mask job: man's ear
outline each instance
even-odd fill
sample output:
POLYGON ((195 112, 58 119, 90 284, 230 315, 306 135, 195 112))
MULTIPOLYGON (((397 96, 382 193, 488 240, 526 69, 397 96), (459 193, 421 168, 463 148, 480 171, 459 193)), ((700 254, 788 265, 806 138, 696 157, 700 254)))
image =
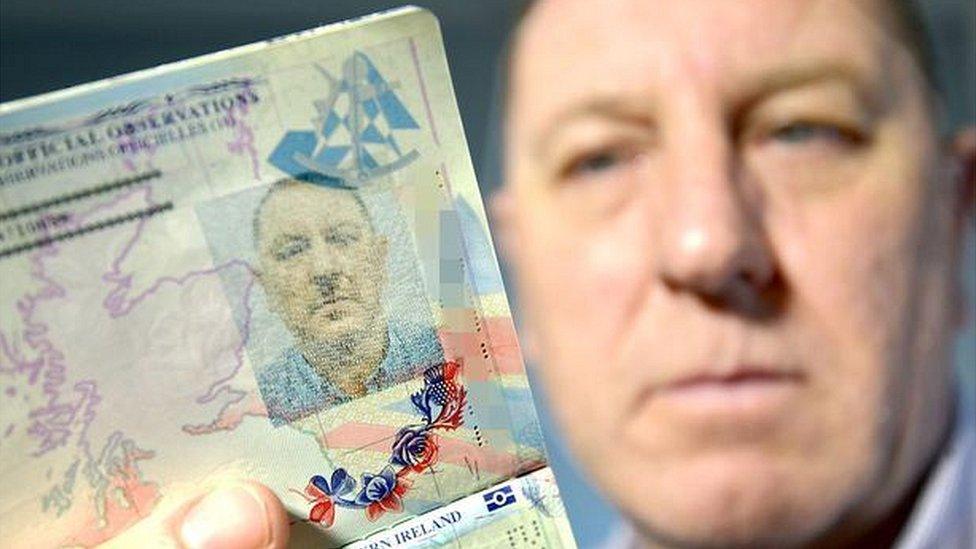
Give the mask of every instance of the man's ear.
MULTIPOLYGON (((510 264, 517 263, 519 250, 518 246, 519 240, 516 227, 517 205, 515 193, 511 185, 506 184, 492 195, 489 202, 490 225, 495 242, 505 260, 510 264)), ((538 340, 534 327, 535 323, 524 307, 519 309, 518 337, 521 351, 527 362, 533 363, 539 361, 538 340)), ((510 300, 513 295, 509 288, 509 294, 510 300)), ((516 272, 518 265, 514 265, 516 272)))
POLYGON ((965 288, 964 262, 967 255, 967 244, 976 220, 976 127, 970 126, 958 131, 950 144, 953 183, 956 193, 956 202, 954 210, 953 237, 955 241, 954 262, 956 266, 956 309, 955 318, 957 326, 962 328, 970 321, 971 307, 965 288))
POLYGON ((976 208, 976 126, 970 126, 958 132, 953 139, 952 148, 952 154, 957 167, 958 183, 960 194, 960 224, 965 225, 974 220, 974 208, 976 208))
POLYGON ((265 284, 267 275, 258 265, 252 265, 250 270, 255 280, 264 292, 268 309, 271 312, 277 315, 280 314, 280 308, 276 298, 271 292, 269 292, 265 284))

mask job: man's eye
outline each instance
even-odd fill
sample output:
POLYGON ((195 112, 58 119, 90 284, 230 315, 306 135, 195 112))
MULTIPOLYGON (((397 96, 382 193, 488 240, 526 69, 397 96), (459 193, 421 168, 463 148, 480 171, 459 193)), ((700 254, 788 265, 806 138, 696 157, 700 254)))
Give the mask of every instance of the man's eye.
POLYGON ((309 243, 307 239, 291 239, 279 245, 274 252, 275 259, 279 261, 284 261, 292 258, 302 253, 308 249, 309 243))
POLYGON ((852 145, 860 144, 864 139, 863 135, 857 130, 827 123, 818 123, 798 122, 785 125, 772 132, 771 137, 777 141, 789 144, 801 144, 820 140, 833 143, 852 145))
POLYGON ((561 175, 565 178, 583 177, 599 175, 618 167, 627 161, 627 155, 621 151, 607 150, 603 150, 583 155, 572 161, 561 171, 561 175))
POLYGON ((329 232, 325 238, 328 243, 340 246, 349 246, 359 241, 358 235, 350 233, 340 232, 329 232))

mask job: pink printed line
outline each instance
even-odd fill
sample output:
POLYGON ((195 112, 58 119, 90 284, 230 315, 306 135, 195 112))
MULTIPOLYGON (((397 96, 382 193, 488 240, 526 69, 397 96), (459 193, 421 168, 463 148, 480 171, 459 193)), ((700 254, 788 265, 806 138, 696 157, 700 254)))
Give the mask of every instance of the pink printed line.
MULTIPOLYGON (((123 276, 117 271, 103 275, 104 280, 116 282, 119 284, 106 299, 103 303, 112 318, 118 318, 127 314, 137 305, 149 297, 155 294, 166 284, 172 284, 178 286, 183 286, 193 279, 198 277, 216 274, 224 269, 239 265, 253 273, 250 266, 244 261, 236 259, 213 268, 190 271, 178 277, 170 276, 164 276, 159 278, 147 289, 127 302, 123 302, 125 298, 123 294, 131 285, 131 275, 123 276)), ((254 279, 247 286, 249 292, 254 279)))
POLYGON ((88 431, 95 418, 95 407, 101 400, 97 390, 97 383, 93 380, 84 380, 77 382, 74 386, 75 390, 83 393, 84 397, 80 399, 79 410, 84 405, 82 426, 79 432, 77 445, 82 447, 86 456, 91 458, 90 441, 88 435, 88 431))
POLYGON ((248 269, 251 276, 243 293, 244 320, 240 341, 234 348, 235 364, 233 368, 227 375, 211 384, 206 393, 196 399, 197 404, 204 404, 212 401, 224 392, 232 396, 219 410, 214 421, 205 425, 183 425, 183 432, 193 435, 205 434, 219 430, 230 430, 237 426, 245 416, 266 416, 267 412, 262 401, 252 393, 232 388, 230 384, 231 380, 239 374, 244 362, 244 351, 250 336, 253 313, 250 303, 250 297, 256 277, 247 264, 242 262, 248 269))
MULTIPOLYGON (((102 276, 103 281, 113 286, 103 301, 103 305, 112 319, 117 319, 128 314, 138 305, 158 292, 166 285, 184 286, 199 277, 217 274, 222 270, 238 267, 244 268, 250 276, 244 291, 243 299, 244 311, 244 323, 240 340, 234 348, 235 364, 230 373, 210 385, 204 394, 195 399, 197 403, 204 404, 212 401, 226 390, 234 396, 218 411, 214 426, 219 424, 224 416, 229 414, 231 408, 245 399, 248 393, 232 389, 228 384, 239 372, 243 365, 245 348, 251 329, 252 310, 250 303, 250 297, 256 277, 250 265, 243 260, 235 259, 215 267, 191 271, 179 276, 165 276, 156 280, 145 290, 134 297, 128 299, 126 294, 132 287, 132 275, 124 273, 122 265, 142 237, 148 219, 141 219, 138 223, 136 230, 115 259, 111 263, 109 271, 102 276)), ((204 426, 189 426, 184 426, 184 431, 193 433, 205 430, 204 426)), ((153 205, 151 188, 147 188, 145 197, 148 205, 153 205)))
POLYGON ((214 420, 207 424, 188 424, 181 426, 184 432, 191 435, 204 435, 220 431, 228 431, 237 427, 246 416, 267 417, 267 410, 259 396, 255 393, 237 389, 233 389, 225 385, 219 392, 225 392, 233 397, 221 409, 214 420))
MULTIPOLYGON (((41 367, 42 359, 30 361, 20 355, 20 353, 9 343, 6 335, 0 330, 0 349, 7 358, 15 367, 6 369, 0 361, 0 373, 8 374, 19 373, 27 371, 36 372, 41 367)), ((34 377, 37 377, 35 372, 29 381, 32 385, 34 382, 34 377)), ((11 395, 8 388, 8 395, 11 395)))
MULTIPOLYGON (((217 414, 217 419, 209 427, 216 430, 224 417, 230 415, 231 409, 246 398, 247 392, 232 389, 229 384, 232 379, 237 376, 244 363, 244 352, 250 335, 253 313, 250 303, 250 297, 256 278, 253 270, 247 262, 239 259, 232 260, 213 268, 190 271, 179 277, 167 276, 159 278, 147 289, 126 303, 124 294, 131 285, 131 276, 122 276, 120 261, 125 258, 121 257, 113 264, 112 271, 103 276, 103 280, 113 281, 119 284, 105 300, 104 305, 112 318, 119 318, 127 314, 140 303, 154 295, 166 284, 184 286, 195 278, 217 274, 221 271, 239 266, 247 271, 249 278, 243 292, 244 322, 240 339, 233 349, 235 364, 229 373, 211 384, 203 395, 197 397, 196 402, 200 404, 209 403, 226 391, 234 397, 225 402, 217 414)), ((183 430, 191 434, 200 434, 208 431, 207 426, 185 425, 183 430)), ((127 253, 136 239, 132 240, 123 255, 127 253)))
MULTIPOLYGON (((43 258, 57 256, 60 249, 57 244, 52 243, 29 255, 31 279, 41 283, 41 289, 35 294, 27 293, 15 304, 24 328, 22 339, 39 356, 35 361, 20 360, 12 353, 5 334, 0 333, 5 353, 18 365, 16 372, 28 372, 28 384, 34 385, 43 373, 42 390, 47 399, 45 404, 29 411, 27 419, 31 420, 26 432, 39 441, 39 447, 32 455, 39 456, 66 444, 72 433, 70 427, 86 399, 82 398, 76 403, 61 403, 61 388, 66 379, 63 353, 46 337, 49 329, 48 325, 33 319, 39 303, 64 298, 67 294, 65 289, 47 275, 44 265, 43 258)), ((82 421, 90 421, 90 416, 86 413, 82 421)), ((45 237, 50 235, 45 229, 45 237)))
MULTIPOLYGON (((141 302, 157 293, 166 283, 182 287, 194 278, 216 274, 223 270, 238 267, 244 268, 250 275, 242 297, 244 309, 244 322, 240 339, 234 348, 235 363, 230 372, 210 385, 204 394, 195 399, 198 404, 205 404, 211 402, 224 392, 228 392, 234 396, 221 407, 213 424, 215 428, 229 412, 231 408, 241 402, 247 396, 246 392, 232 389, 228 383, 238 374, 244 363, 244 352, 251 330, 252 309, 250 303, 250 297, 256 278, 250 265, 243 260, 235 259, 213 268, 191 271, 179 277, 168 276, 157 279, 155 283, 146 290, 126 303, 122 301, 125 297, 121 293, 128 289, 131 277, 115 278, 123 283, 112 293, 113 302, 106 298, 105 306, 112 318, 118 318, 127 314, 141 302)), ((183 430, 192 434, 206 431, 205 427, 186 425, 183 430)), ((116 264, 116 276, 120 272, 116 264)))
MULTIPOLYGON (((47 276, 42 262, 43 256, 56 256, 58 251, 58 246, 49 246, 40 249, 29 257, 32 265, 30 272, 32 278, 42 283, 43 287, 36 295, 26 294, 16 304, 19 313, 24 326, 23 340, 42 357, 37 362, 38 369, 31 374, 30 384, 34 384, 46 357, 56 359, 60 359, 63 355, 50 341, 42 337, 48 332, 48 325, 35 322, 33 318, 39 302, 66 297, 66 290, 47 276)), ((56 388, 52 383, 45 383, 44 393, 50 396, 56 388)), ((54 378, 58 376, 49 376, 44 376, 54 378)))
MULTIPOLYGON (((236 376, 243 364, 243 353, 249 338, 251 327, 252 311, 250 303, 250 296, 256 277, 252 269, 247 263, 240 260, 234 260, 217 269, 237 264, 243 265, 247 269, 251 276, 244 290, 243 297, 243 303, 245 315, 239 344, 235 347, 234 352, 236 363, 231 373, 215 382, 210 386, 205 394, 197 399, 197 402, 202 404, 212 401, 218 394, 221 386, 229 382, 232 378, 236 376)), ((230 402, 225 405, 225 408, 234 403, 230 402)))
MULTIPOLYGON (((0 333, 0 342, 4 352, 18 367, 14 371, 28 373, 28 383, 33 386, 43 373, 42 392, 48 398, 45 404, 31 410, 27 416, 31 421, 27 432, 39 440, 39 449, 33 454, 41 455, 67 443, 72 434, 76 418, 80 417, 81 425, 78 431, 78 444, 87 447, 86 432, 95 417, 95 407, 100 400, 95 382, 90 380, 80 380, 72 386, 79 396, 68 403, 62 402, 62 387, 67 379, 67 366, 64 362, 65 354, 48 338, 49 326, 34 319, 40 303, 67 297, 67 290, 51 278, 46 271, 44 260, 58 255, 63 247, 53 241, 28 256, 31 279, 41 284, 41 289, 35 294, 27 293, 17 302, 16 307, 24 327, 22 339, 39 357, 34 360, 27 360, 12 349, 6 334, 0 333)), ((151 195, 151 186, 144 189, 134 189, 118 195, 111 200, 94 206, 85 212, 71 217, 67 224, 76 228, 98 212, 112 208, 139 192, 145 192, 148 201, 151 195)))
POLYGON ((410 37, 409 41, 412 57, 420 87, 421 93, 424 103, 428 120, 429 120, 432 136, 435 143, 440 146, 439 138, 427 92, 425 80, 420 65, 417 47, 414 38, 410 37))
POLYGON ((227 113, 226 120, 229 125, 235 128, 235 139, 227 143, 228 149, 231 153, 243 155, 247 154, 251 161, 252 172, 255 179, 260 181, 260 164, 255 143, 254 131, 251 127, 244 123, 243 117, 247 115, 249 108, 246 102, 231 108, 227 113), (239 109, 242 117, 236 117, 234 113, 234 109, 239 109))
MULTIPOLYGON (((103 305, 115 319, 123 313, 113 315, 113 311, 121 307, 121 302, 124 298, 124 292, 131 287, 131 275, 122 275, 121 264, 128 256, 140 238, 149 218, 140 218, 137 224, 136 229, 133 235, 125 245, 120 253, 111 264, 110 271, 101 276, 104 282, 118 284, 115 288, 111 290, 103 302, 103 305)), ((152 186, 148 185, 145 190, 145 199, 148 206, 156 205, 152 199, 152 186)))
MULTIPOLYGON (((16 304, 17 309, 25 328, 23 340, 33 349, 37 349, 38 345, 43 345, 36 338, 47 332, 47 325, 35 323, 33 318, 38 302, 54 299, 65 295, 65 289, 46 276, 40 261, 43 256, 56 255, 57 246, 53 244, 39 249, 28 258, 32 265, 30 273, 33 279, 41 282, 44 286, 35 294, 26 293, 16 304)), ((0 330, 0 344, 5 354, 16 366, 14 373, 29 372, 29 384, 33 385, 36 381, 44 364, 43 349, 41 358, 31 361, 26 359, 13 349, 8 341, 8 336, 0 330)), ((1 368, 0 371, 7 371, 1 368)))

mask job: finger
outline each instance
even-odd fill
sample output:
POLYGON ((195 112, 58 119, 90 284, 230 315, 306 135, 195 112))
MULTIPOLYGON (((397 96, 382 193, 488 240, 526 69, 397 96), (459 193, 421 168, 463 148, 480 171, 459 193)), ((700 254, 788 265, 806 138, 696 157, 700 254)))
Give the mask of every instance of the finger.
POLYGON ((288 518, 280 501, 268 488, 255 483, 239 481, 225 483, 210 490, 179 501, 169 501, 148 518, 135 525, 103 546, 102 549, 115 549, 123 547, 168 547, 194 549, 253 548, 268 549, 285 547, 289 536, 288 518))

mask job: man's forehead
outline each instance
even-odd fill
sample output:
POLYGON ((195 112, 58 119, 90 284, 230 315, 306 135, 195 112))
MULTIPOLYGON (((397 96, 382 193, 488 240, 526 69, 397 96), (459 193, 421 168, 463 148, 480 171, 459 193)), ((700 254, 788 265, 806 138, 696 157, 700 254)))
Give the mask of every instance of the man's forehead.
POLYGON ((695 0, 605 0, 598 5, 589 0, 539 0, 534 3, 519 28, 518 45, 535 50, 544 50, 557 55, 560 50, 599 50, 602 43, 627 42, 664 47, 682 47, 699 51, 726 51, 741 44, 751 48, 781 44, 790 37, 837 28, 843 31, 877 29, 894 21, 889 0, 695 0))
POLYGON ((824 63, 860 65, 866 70, 873 68, 888 19, 880 0, 738 0, 731 2, 708 0, 609 0, 597 9, 587 0, 541 0, 526 17, 517 37, 512 74, 514 101, 526 100, 535 108, 541 101, 555 109, 559 102, 543 96, 558 88, 563 100, 570 100, 574 94, 589 95, 623 91, 633 93, 666 93, 676 79, 697 79, 702 86, 734 85, 737 78, 761 77, 764 69, 780 68, 795 61, 808 65, 819 57, 824 63))
POLYGON ((295 183, 272 191, 261 208, 260 217, 263 229, 272 230, 277 227, 306 223, 310 221, 320 222, 369 224, 363 207, 350 191, 327 188, 307 183, 295 183))

